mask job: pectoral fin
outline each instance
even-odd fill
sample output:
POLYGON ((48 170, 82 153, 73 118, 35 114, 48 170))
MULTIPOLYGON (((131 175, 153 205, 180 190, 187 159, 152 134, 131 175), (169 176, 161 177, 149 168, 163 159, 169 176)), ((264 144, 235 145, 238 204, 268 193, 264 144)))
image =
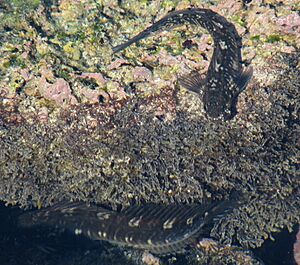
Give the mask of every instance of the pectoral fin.
POLYGON ((237 85, 239 89, 239 93, 244 90, 251 79, 253 75, 253 68, 254 67, 250 66, 246 68, 241 74, 239 78, 236 83, 237 83, 237 85))
POLYGON ((206 81, 206 80, 202 78, 198 72, 191 72, 193 73, 180 77, 178 80, 180 85, 193 92, 198 93, 201 91, 206 81))

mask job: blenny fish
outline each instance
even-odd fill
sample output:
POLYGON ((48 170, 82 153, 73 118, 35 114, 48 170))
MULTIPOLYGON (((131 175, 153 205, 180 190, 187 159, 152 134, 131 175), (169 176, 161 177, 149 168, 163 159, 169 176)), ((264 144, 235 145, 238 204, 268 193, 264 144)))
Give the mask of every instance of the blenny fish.
POLYGON ((72 231, 77 235, 82 235, 94 240, 104 240, 118 245, 146 250, 159 254, 165 254, 173 252, 183 252, 186 246, 197 242, 196 239, 207 230, 206 226, 211 224, 224 215, 233 207, 234 203, 230 200, 202 205, 198 204, 184 205, 179 205, 173 204, 167 205, 147 204, 139 206, 132 206, 120 211, 114 211, 107 208, 94 205, 88 205, 82 202, 71 202, 59 203, 51 207, 41 210, 37 210, 25 213, 19 217, 19 225, 23 227, 30 227, 36 225, 51 226, 72 231))
POLYGON ((206 78, 202 79, 199 73, 194 73, 188 76, 181 77, 178 82, 184 87, 194 92, 198 93, 203 91, 203 95, 202 99, 206 113, 214 119, 222 117, 226 120, 233 118, 237 112, 236 109, 237 97, 246 87, 253 74, 252 66, 243 70, 242 64, 241 51, 242 43, 240 38, 234 25, 226 20, 225 18, 209 9, 198 9, 189 9, 172 12, 167 15, 134 37, 122 44, 112 48, 114 53, 118 52, 136 42, 137 42, 155 32, 175 28, 173 27, 187 23, 201 26, 207 30, 212 35, 214 42, 214 49, 211 61, 207 73, 206 78))

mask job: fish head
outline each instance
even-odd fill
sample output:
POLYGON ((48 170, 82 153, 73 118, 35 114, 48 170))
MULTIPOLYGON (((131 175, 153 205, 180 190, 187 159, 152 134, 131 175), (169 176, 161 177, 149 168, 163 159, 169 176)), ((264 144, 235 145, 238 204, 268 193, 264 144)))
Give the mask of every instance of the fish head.
POLYGON ((204 109, 209 116, 214 119, 222 118, 226 120, 232 119, 237 113, 236 107, 239 94, 245 89, 251 78, 253 74, 253 69, 251 66, 239 72, 236 76, 222 73, 216 74, 216 72, 214 77, 210 76, 205 86, 203 96, 204 109))
POLYGON ((231 98, 231 96, 221 92, 217 90, 206 90, 203 95, 204 109, 208 116, 212 118, 213 119, 218 119, 222 118, 226 120, 227 120, 233 117, 235 113, 235 107, 234 109, 235 104, 231 98))

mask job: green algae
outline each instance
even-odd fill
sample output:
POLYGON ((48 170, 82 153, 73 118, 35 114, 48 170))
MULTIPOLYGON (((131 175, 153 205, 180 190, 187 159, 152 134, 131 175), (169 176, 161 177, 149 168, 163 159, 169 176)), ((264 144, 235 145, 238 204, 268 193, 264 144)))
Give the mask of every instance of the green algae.
POLYGON ((247 23, 244 18, 243 18, 239 16, 233 16, 232 19, 233 21, 242 27, 244 27, 248 24, 247 23))
POLYGON ((255 41, 259 41, 261 38, 261 36, 259 35, 253 35, 255 36, 251 36, 250 39, 251 40, 255 41))
POLYGON ((11 6, 17 9, 17 11, 21 12, 25 12, 24 13, 32 10, 33 9, 37 8, 41 3, 41 1, 39 0, 28 0, 24 1, 20 0, 13 0, 9 2, 13 5, 11 6))
POLYGON ((282 38, 280 35, 277 35, 273 34, 275 35, 270 35, 267 37, 266 42, 271 43, 279 42, 282 38))
POLYGON ((6 26, 6 27, 10 27, 12 28, 16 26, 21 29, 22 19, 23 21, 27 13, 34 12, 42 2, 39 0, 28 0, 24 1, 20 0, 13 0, 11 1, 5 1, 3 4, 5 13, 4 11, 2 15, 0 15, 1 20, 0 23, 0 29, 6 26))

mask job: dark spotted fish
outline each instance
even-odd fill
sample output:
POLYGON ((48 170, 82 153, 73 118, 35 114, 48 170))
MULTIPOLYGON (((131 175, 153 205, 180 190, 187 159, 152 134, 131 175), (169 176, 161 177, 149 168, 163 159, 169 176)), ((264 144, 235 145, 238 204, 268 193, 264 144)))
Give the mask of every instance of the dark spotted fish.
POLYGON ((208 115, 213 118, 223 117, 225 119, 231 119, 236 113, 236 104, 239 93, 244 90, 252 76, 253 71, 251 66, 244 70, 242 69, 241 49, 242 45, 241 40, 233 24, 229 22, 223 17, 209 9, 189 9, 172 12, 143 31, 133 38, 122 44, 112 48, 114 52, 120 51, 132 44, 148 36, 152 33, 162 30, 167 30, 179 25, 187 23, 198 25, 204 28, 212 35, 214 42, 214 50, 207 74, 206 78, 202 79, 198 73, 183 77, 179 80, 181 85, 190 90, 197 93, 203 90, 203 98, 204 108, 208 115))
POLYGON ((91 206, 81 202, 76 202, 60 203, 54 206, 41 210, 25 213, 19 219, 19 224, 24 227, 28 227, 36 225, 54 226, 72 231, 78 235, 83 235, 94 240, 104 240, 118 245, 125 246, 147 250, 154 253, 163 254, 174 252, 182 252, 186 246, 193 243, 204 231, 206 225, 210 224, 228 212, 232 207, 232 202, 230 200, 203 206, 195 204, 191 205, 162 205, 148 204, 141 206, 133 206, 121 211, 115 211, 93 205, 91 206))

